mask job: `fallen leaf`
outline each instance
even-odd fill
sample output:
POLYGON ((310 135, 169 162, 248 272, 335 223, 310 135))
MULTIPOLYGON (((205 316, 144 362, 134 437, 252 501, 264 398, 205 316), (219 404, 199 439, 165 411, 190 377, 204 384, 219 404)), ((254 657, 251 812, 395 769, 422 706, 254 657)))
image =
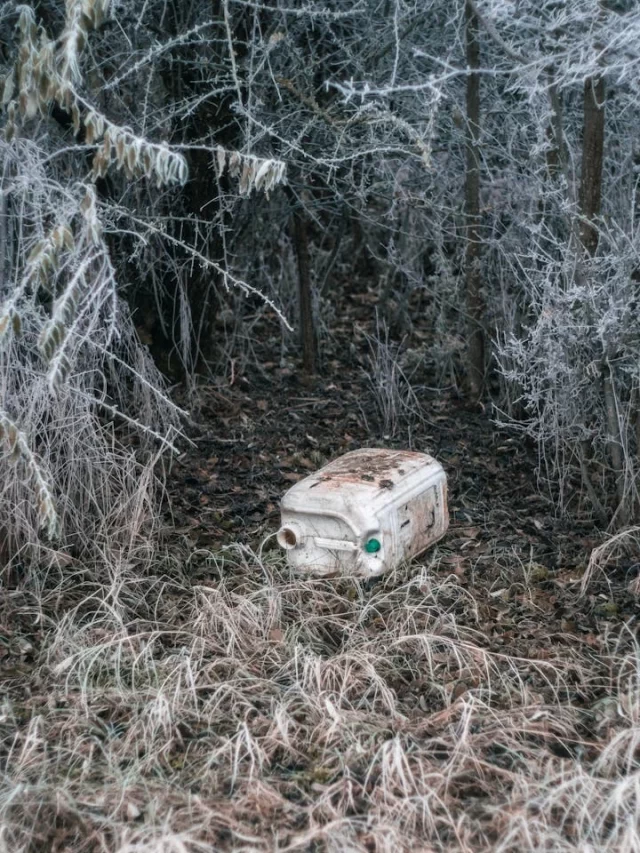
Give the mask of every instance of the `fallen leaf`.
POLYGON ((481 535, 482 531, 479 527, 467 527, 459 530, 458 532, 460 536, 469 539, 476 539, 481 535))

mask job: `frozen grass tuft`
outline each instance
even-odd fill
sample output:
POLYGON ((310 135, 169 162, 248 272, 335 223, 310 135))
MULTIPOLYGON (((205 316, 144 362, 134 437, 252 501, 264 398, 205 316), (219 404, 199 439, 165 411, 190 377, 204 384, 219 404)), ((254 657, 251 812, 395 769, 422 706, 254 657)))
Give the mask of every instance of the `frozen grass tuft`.
POLYGON ((424 419, 422 407, 410 379, 401 366, 401 357, 402 345, 390 341, 388 326, 377 318, 375 335, 365 335, 369 346, 368 366, 365 374, 371 397, 376 409, 381 430, 385 436, 395 436, 404 427, 424 419))
POLYGON ((240 545, 217 554, 198 552, 184 568, 169 560, 152 575, 141 576, 126 562, 114 566, 109 584, 98 584, 86 571, 25 583, 13 594, 11 617, 42 626, 33 660, 8 680, 0 715, 0 852, 23 853, 37 849, 148 851, 260 850, 395 851, 409 849, 457 850, 640 850, 640 650, 629 630, 612 637, 601 660, 573 644, 535 660, 489 651, 473 597, 443 573, 436 556, 428 567, 400 570, 369 589, 356 580, 298 579, 274 552, 257 555, 240 545))

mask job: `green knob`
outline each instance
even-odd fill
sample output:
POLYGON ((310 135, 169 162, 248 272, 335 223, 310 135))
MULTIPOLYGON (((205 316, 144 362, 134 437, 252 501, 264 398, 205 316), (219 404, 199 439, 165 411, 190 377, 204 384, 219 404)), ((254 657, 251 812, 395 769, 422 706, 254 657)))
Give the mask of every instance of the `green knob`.
POLYGON ((368 553, 377 553, 381 548, 381 544, 379 540, 372 538, 367 541, 365 545, 365 551, 368 553))

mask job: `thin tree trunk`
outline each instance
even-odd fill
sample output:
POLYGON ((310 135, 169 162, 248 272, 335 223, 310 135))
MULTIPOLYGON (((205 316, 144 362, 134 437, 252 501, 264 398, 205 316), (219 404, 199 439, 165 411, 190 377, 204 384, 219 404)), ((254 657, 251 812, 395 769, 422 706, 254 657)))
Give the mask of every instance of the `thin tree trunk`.
MULTIPOLYGON (((214 360, 216 349, 215 321, 219 304, 218 290, 222 288, 219 273, 191 264, 185 277, 185 289, 190 308, 195 339, 194 366, 196 371, 206 375, 210 370, 210 363, 214 360)), ((206 255, 215 260, 222 269, 225 263, 222 239, 212 228, 208 232, 194 223, 207 219, 213 198, 217 197, 218 189, 209 153, 195 149, 189 153, 190 176, 188 186, 187 202, 193 217, 181 226, 189 242, 197 244, 199 237, 206 255), (202 240, 203 232, 207 236, 202 240)))
POLYGON ((316 339, 313 312, 308 238, 307 224, 303 211, 294 208, 293 215, 293 235, 298 267, 298 280, 301 341, 303 360, 303 369, 306 374, 310 375, 316 372, 316 339))
POLYGON ((628 512, 624 502, 625 498, 624 454, 618 409, 613 381, 613 374, 610 361, 606 359, 602 369, 603 385, 607 430, 608 434, 607 447, 611 463, 616 479, 616 493, 618 504, 616 515, 621 525, 626 525, 628 518, 628 512))
MULTIPOLYGON (((599 215, 601 207, 605 122, 605 80, 600 77, 585 80, 583 106, 583 134, 580 183, 578 205, 580 217, 577 227, 578 240, 584 256, 592 257, 596 251, 598 243, 598 231, 595 221, 599 215)), ((601 371, 601 376, 607 434, 607 449, 616 484, 617 509, 615 515, 623 526, 627 520, 627 509, 624 505, 625 495, 625 457, 622 433, 615 392, 615 375, 613 367, 615 354, 609 344, 604 354, 601 371)), ((578 259, 578 271, 583 266, 578 259)))
POLYGON ((480 120, 480 76, 477 71, 480 62, 478 34, 479 22, 472 4, 466 1, 465 8, 466 36, 466 57, 468 70, 466 88, 467 136, 466 151, 465 206, 465 276, 466 306, 469 324, 467 354, 468 385, 471 394, 476 400, 481 397, 484 384, 485 338, 483 323, 484 317, 484 305, 480 265, 480 185, 479 152, 480 120))
MULTIPOLYGON (((640 459, 640 389, 636 386, 633 395, 633 402, 632 411, 634 412, 635 442, 635 455, 634 457, 636 465, 640 459)), ((636 488, 634 495, 634 500, 632 509, 634 521, 640 520, 640 499, 636 488)))
POLYGON ((582 246, 588 255, 593 256, 598 245, 598 233, 594 220, 600 213, 601 203, 605 121, 605 82, 603 78, 590 78, 585 82, 584 95, 584 117, 581 176, 579 203, 581 218, 579 234, 582 246))
MULTIPOLYGON (((569 212, 566 217, 569 234, 569 251, 572 256, 580 253, 581 239, 580 231, 577 219, 575 215, 575 206, 578 201, 577 197, 575 176, 570 166, 570 161, 564 129, 563 103, 552 71, 549 71, 549 96, 552 113, 550 129, 554 147, 548 152, 547 159, 548 174, 551 178, 563 176, 566 184, 566 190, 569 212)), ((582 265, 580 260, 577 266, 576 278, 580 278, 582 265)))
MULTIPOLYGON (((8 183, 7 176, 0 176, 0 301, 7 297, 6 284, 7 280, 7 271, 11 268, 12 254, 10 240, 10 232, 8 210, 8 201, 5 187, 8 183)), ((7 171, 12 167, 6 166, 7 171)))
POLYGON ((640 389, 636 386, 633 392, 632 397, 633 404, 632 407, 632 411, 634 411, 635 431, 635 453, 637 458, 640 459, 640 389))
POLYGON ((581 442, 581 451, 579 454, 579 461, 583 482, 597 518, 602 527, 606 527, 607 523, 607 513, 595 490, 588 471, 587 463, 591 455, 592 445, 588 439, 581 442))
MULTIPOLYGON (((580 220, 578 227, 580 243, 586 256, 593 256, 597 250, 598 232, 595 221, 600 213, 601 205, 605 123, 605 82, 602 77, 586 79, 584 89, 584 108, 582 154, 579 199, 580 220)), ((602 367, 602 382, 608 438, 607 445, 609 458, 616 480, 616 495, 618 503, 616 514, 620 523, 624 525, 627 520, 627 509, 624 505, 625 495, 625 457, 622 433, 616 398, 614 365, 615 355, 610 344, 604 355, 602 367)))

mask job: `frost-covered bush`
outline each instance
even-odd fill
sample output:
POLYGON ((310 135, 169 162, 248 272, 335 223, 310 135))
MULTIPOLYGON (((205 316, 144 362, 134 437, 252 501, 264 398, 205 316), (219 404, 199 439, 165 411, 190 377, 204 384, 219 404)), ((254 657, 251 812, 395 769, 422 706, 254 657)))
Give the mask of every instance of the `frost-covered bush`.
POLYGON ((95 182, 112 171, 124 173, 127 180, 150 179, 159 186, 184 184, 188 172, 184 158, 163 144, 151 142, 110 120, 92 101, 84 83, 83 48, 109 13, 108 1, 68 2, 61 31, 51 33, 37 21, 32 7, 3 8, 2 32, 12 34, 10 62, 4 69, 2 135, 0 143, 0 429, 3 449, 0 455, 0 549, 3 565, 18 557, 24 562, 46 559, 60 547, 65 559, 80 557, 106 561, 138 555, 155 523, 155 482, 151 467, 155 455, 170 446, 178 424, 178 412, 164 393, 162 379, 136 335, 132 317, 120 294, 113 254, 114 239, 121 227, 113 210, 102 203, 95 182), (50 117, 55 113, 70 121, 68 127, 50 117), (83 144, 73 139, 83 130, 83 144))
MULTIPOLYGON (((178 333, 183 365, 192 368, 191 341, 194 335, 184 261, 225 285, 257 292, 213 258, 179 202, 167 217, 168 198, 178 199, 188 179, 187 145, 173 146, 166 141, 192 103, 172 100, 159 70, 163 56, 220 23, 214 18, 181 30, 182 21, 166 22, 166 43, 159 45, 152 33, 155 8, 145 3, 126 8, 106 0, 69 0, 62 9, 5 4, 0 9, 0 30, 9 47, 2 72, 2 139, 0 143, 0 428, 2 434, 0 524, 0 546, 5 562, 18 553, 39 559, 47 548, 70 547, 74 554, 109 560, 115 552, 135 550, 154 523, 154 476, 150 466, 172 443, 180 415, 163 390, 163 380, 138 338, 134 322, 144 326, 148 317, 133 318, 125 294, 134 299, 146 279, 165 292, 171 277, 179 310, 178 333), (132 13, 137 16, 136 33, 122 52, 118 33, 132 13)), ((285 180, 285 162, 231 149, 207 138, 206 150, 213 182, 225 179, 239 196, 269 191, 285 180)), ((180 11, 198 16, 196 3, 180 11)))
POLYGON ((487 193, 487 240, 485 279, 497 285, 488 302, 495 335, 495 354, 503 379, 499 419, 528 433, 538 445, 541 472, 561 510, 594 512, 601 524, 623 525, 638 512, 639 388, 640 338, 637 321, 638 275, 640 252, 637 230, 637 127, 640 118, 637 85, 640 15, 633 3, 604 4, 587 0, 574 4, 525 4, 520 10, 496 3, 478 3, 497 69, 510 74, 497 89, 509 110, 504 123, 510 134, 487 193), (596 112, 604 113, 602 159, 594 147, 596 112))

